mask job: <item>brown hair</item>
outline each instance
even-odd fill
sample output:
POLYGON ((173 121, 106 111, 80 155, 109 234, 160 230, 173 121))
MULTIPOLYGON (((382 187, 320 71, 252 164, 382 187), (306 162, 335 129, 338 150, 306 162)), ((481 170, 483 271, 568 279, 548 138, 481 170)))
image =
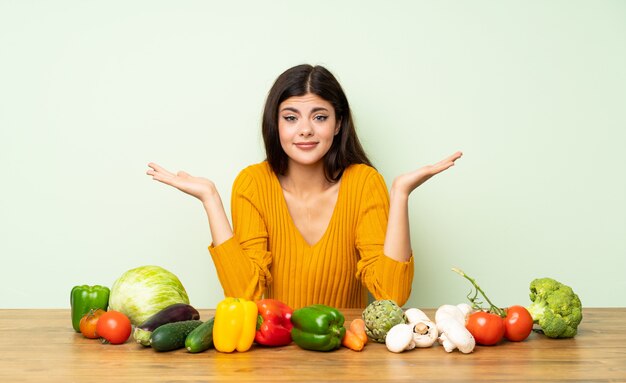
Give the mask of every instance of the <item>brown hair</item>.
POLYGON ((288 69, 279 76, 269 91, 264 110, 262 125, 262 131, 268 164, 276 174, 283 175, 287 172, 288 158, 280 143, 278 128, 278 110, 281 103, 288 98, 312 93, 331 103, 335 111, 336 120, 340 122, 339 132, 334 138, 330 149, 324 158, 324 165, 325 175, 328 181, 335 182, 339 180, 347 167, 353 164, 364 164, 372 166, 363 149, 357 136, 346 95, 335 77, 325 67, 303 64, 288 69))

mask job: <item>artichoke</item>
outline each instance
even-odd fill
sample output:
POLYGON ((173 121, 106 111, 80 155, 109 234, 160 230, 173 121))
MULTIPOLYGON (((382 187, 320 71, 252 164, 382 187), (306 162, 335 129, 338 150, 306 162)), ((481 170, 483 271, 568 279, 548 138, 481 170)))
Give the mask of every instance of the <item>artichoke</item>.
POLYGON ((397 305, 393 300, 376 300, 367 306, 363 312, 362 317, 365 323, 365 330, 368 336, 375 341, 381 343, 385 343, 385 339, 388 332, 392 327, 398 324, 403 324, 407 323, 407 319, 402 308, 397 305))

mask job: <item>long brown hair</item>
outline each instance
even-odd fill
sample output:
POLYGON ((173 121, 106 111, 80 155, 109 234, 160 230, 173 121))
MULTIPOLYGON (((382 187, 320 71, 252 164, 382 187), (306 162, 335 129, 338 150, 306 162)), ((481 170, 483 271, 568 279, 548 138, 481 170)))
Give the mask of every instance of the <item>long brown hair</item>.
POLYGON ((345 169, 352 164, 361 164, 372 165, 361 145, 356 133, 347 98, 341 86, 332 73, 322 66, 315 66, 304 64, 289 68, 279 76, 269 91, 264 110, 262 125, 262 132, 268 162, 275 174, 283 175, 287 172, 288 158, 280 143, 278 128, 278 110, 281 103, 288 98, 312 93, 331 103, 335 111, 336 120, 340 122, 339 131, 333 140, 331 147, 324 158, 324 169, 326 178, 330 182, 337 182, 341 177, 345 169))

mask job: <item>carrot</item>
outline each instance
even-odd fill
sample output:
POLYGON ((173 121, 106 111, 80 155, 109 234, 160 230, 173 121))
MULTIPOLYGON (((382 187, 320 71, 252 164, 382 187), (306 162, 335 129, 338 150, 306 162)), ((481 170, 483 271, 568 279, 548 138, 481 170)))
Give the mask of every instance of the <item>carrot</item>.
POLYGON ((350 326, 346 329, 346 333, 342 340, 342 345, 352 350, 357 351, 361 351, 364 347, 367 342, 367 336, 365 332, 365 325, 363 319, 356 319, 351 322, 350 326))
POLYGON ((355 333, 348 329, 346 329, 346 331, 345 335, 342 340, 342 345, 354 351, 360 351, 364 348, 364 344, 355 333))
POLYGON ((365 325, 364 320, 359 318, 352 321, 349 327, 350 331, 356 334, 363 343, 365 345, 368 341, 368 337, 365 330, 365 325))

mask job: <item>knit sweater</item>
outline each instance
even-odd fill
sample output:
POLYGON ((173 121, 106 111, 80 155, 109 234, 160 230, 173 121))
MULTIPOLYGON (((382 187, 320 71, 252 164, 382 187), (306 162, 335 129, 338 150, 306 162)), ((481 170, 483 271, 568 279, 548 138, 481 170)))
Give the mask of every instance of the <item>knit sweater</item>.
POLYGON ((383 177, 373 168, 363 164, 349 166, 342 175, 336 204, 326 231, 318 242, 312 245, 308 244, 295 226, 288 209, 279 180, 266 161, 248 167, 241 171, 233 184, 231 204, 234 236, 219 245, 209 247, 225 296, 239 297, 248 299, 275 298, 295 308, 319 303, 339 308, 364 308, 367 304, 367 290, 371 292, 375 299, 392 299, 400 305, 404 304, 410 295, 414 268, 412 255, 407 262, 400 262, 386 256, 383 252, 389 209, 388 193, 383 177))

